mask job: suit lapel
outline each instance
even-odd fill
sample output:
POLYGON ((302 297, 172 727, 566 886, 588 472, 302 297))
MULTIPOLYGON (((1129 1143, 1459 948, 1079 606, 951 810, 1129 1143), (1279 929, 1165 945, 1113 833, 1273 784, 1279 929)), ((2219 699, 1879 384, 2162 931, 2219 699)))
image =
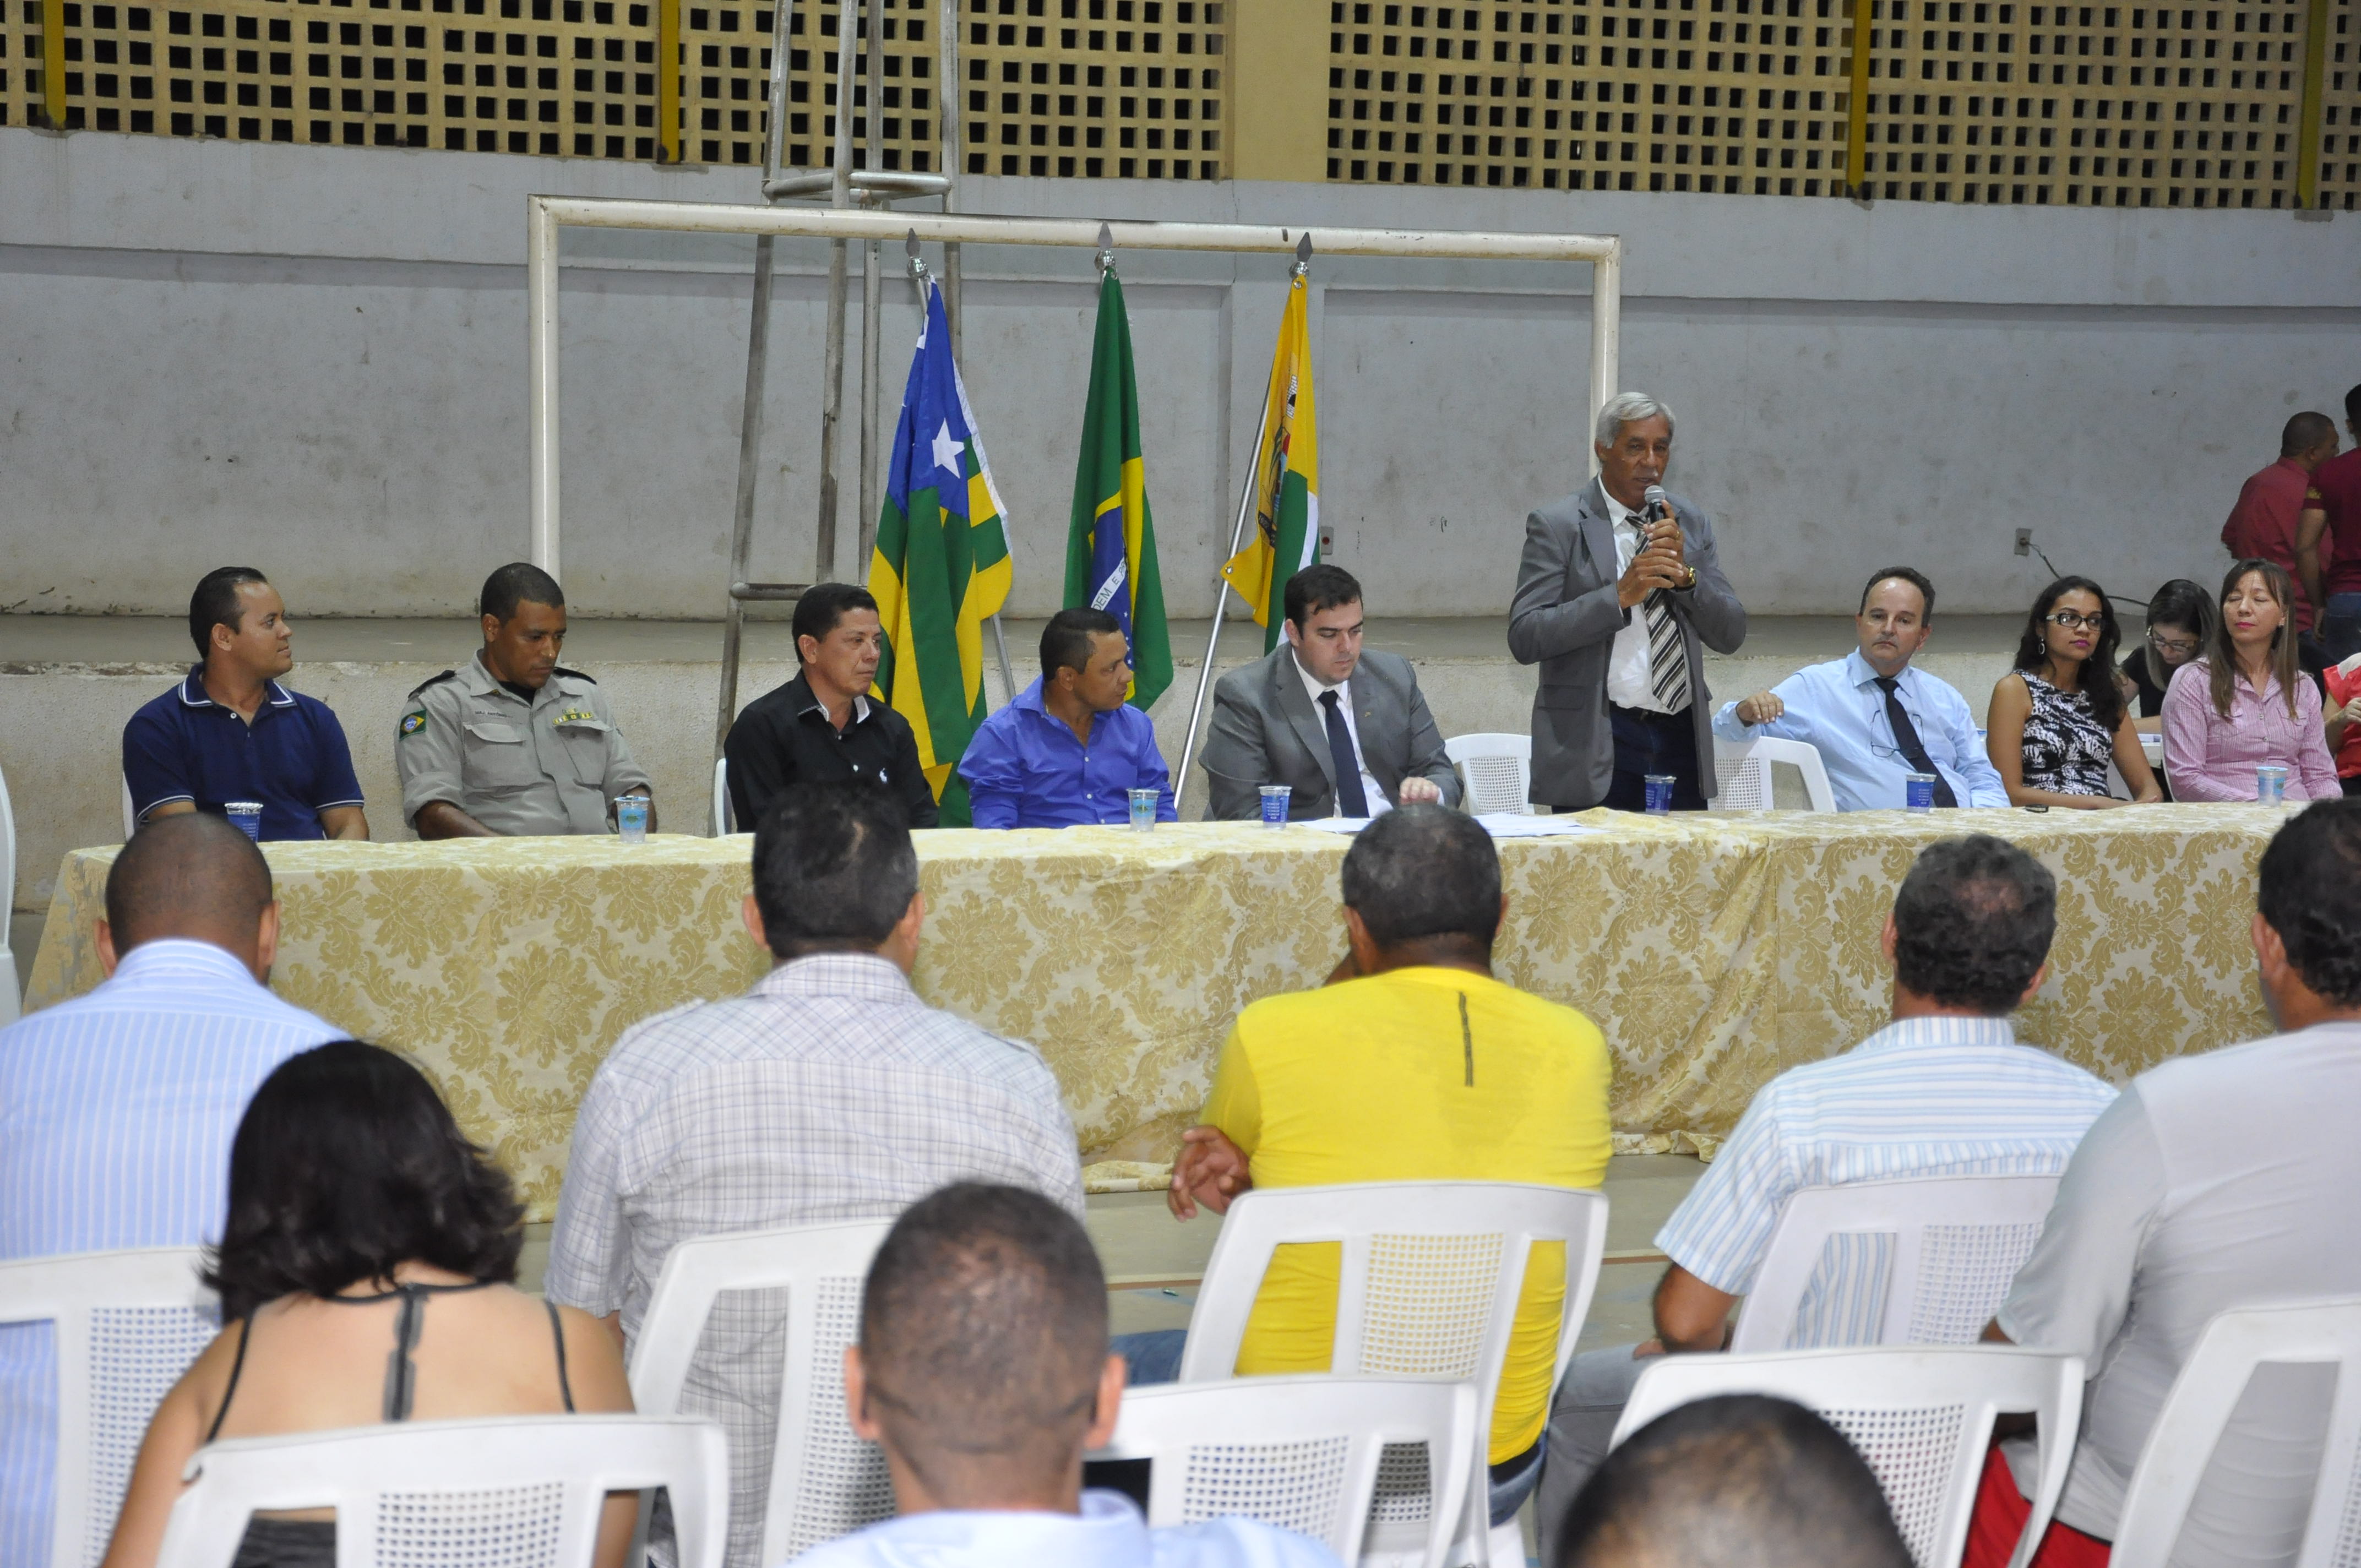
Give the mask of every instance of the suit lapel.
POLYGON ((1603 489, 1603 486, 1595 477, 1583 492, 1580 522, 1582 537, 1602 584, 1615 581, 1620 575, 1618 569, 1618 552, 1611 505, 1603 489))
POLYGON ((1336 786, 1323 723, 1314 710, 1295 663, 1291 649, 1284 641, 1273 655, 1274 696, 1279 711, 1284 715, 1328 783, 1332 795, 1336 786))
POLYGON ((1378 718, 1379 695, 1386 690, 1375 675, 1366 654, 1356 668, 1352 681, 1356 690, 1356 719, 1364 765, 1379 784, 1390 805, 1399 799, 1400 776, 1393 773, 1390 762, 1372 740, 1375 736, 1393 733, 1378 718))

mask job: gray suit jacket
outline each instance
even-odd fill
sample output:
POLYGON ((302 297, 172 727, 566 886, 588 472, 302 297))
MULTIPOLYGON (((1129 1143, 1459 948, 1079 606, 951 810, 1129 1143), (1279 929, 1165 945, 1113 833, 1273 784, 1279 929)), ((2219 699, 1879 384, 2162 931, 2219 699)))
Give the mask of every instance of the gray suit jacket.
MULTIPOLYGON (((1259 787, 1265 784, 1290 786, 1290 817, 1300 819, 1330 816, 1335 810, 1334 766, 1322 717, 1307 693, 1290 646, 1284 642, 1263 659, 1223 676, 1217 684, 1213 721, 1202 759, 1210 782, 1210 817, 1215 819, 1253 819, 1260 817, 1259 787)), ((1401 781, 1422 775, 1439 784, 1444 804, 1457 805, 1461 787, 1409 661, 1389 653, 1365 651, 1350 681, 1354 723, 1365 765, 1383 788, 1389 805, 1398 805, 1401 781)))
MULTIPOLYGON (((1509 649, 1521 663, 1542 665, 1532 716, 1532 802, 1583 808, 1604 799, 1613 781, 1614 751, 1607 693, 1607 674, 1612 641, 1632 616, 1617 603, 1617 554, 1609 501, 1596 477, 1584 489, 1530 514, 1508 630, 1509 649)), ((1667 496, 1683 532, 1686 560, 1698 574, 1695 588, 1665 594, 1682 632, 1687 661, 1702 791, 1708 798, 1717 792, 1710 721, 1713 708, 1702 671, 1701 644, 1725 654, 1736 652, 1746 635, 1746 613, 1719 566, 1713 532, 1708 516, 1678 496, 1667 496)))

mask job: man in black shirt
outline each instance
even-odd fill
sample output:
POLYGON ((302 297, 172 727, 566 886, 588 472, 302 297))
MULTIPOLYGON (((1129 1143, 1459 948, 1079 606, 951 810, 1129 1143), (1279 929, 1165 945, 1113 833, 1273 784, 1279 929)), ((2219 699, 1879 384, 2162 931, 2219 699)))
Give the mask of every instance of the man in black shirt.
POLYGON ((798 676, 750 704, 739 713, 725 741, 728 785, 738 831, 751 831, 781 792, 798 783, 861 778, 885 787, 904 802, 912 828, 938 826, 938 806, 922 770, 913 732, 905 718, 867 696, 880 662, 883 636, 876 602, 866 590, 848 583, 816 584, 797 603, 792 624, 802 668, 798 676))

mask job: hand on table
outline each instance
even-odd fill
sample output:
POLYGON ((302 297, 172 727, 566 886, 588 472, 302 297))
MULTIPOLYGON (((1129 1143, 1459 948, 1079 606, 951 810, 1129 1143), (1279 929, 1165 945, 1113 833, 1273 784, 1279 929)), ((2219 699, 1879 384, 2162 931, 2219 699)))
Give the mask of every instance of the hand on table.
POLYGON ((1773 692, 1764 689, 1741 700, 1735 706, 1735 715, 1741 723, 1751 727, 1770 723, 1784 715, 1784 702, 1773 692))
POLYGON ((1193 1219, 1199 1202, 1217 1214, 1224 1214, 1234 1199, 1252 1187, 1247 1157, 1217 1126, 1200 1124, 1183 1133, 1182 1146, 1175 1160, 1168 1197, 1168 1208, 1178 1220, 1193 1219))
POLYGON ((1402 806, 1440 801, 1442 797, 1441 788, 1434 781, 1422 776, 1412 776, 1402 779, 1399 790, 1399 804, 1402 806))

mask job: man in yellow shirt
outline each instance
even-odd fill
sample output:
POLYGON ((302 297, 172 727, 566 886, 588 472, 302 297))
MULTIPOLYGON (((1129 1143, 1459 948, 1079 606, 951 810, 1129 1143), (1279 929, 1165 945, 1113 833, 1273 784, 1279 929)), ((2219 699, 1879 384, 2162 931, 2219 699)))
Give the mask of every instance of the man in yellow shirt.
MULTIPOLYGON (((1595 1189, 1602 1181, 1610 1150, 1609 1055, 1600 1031, 1578 1012, 1525 993, 1492 977, 1491 948, 1505 910, 1497 850, 1480 823, 1438 805, 1413 805, 1382 815, 1357 836, 1341 871, 1349 954, 1323 989, 1257 1001, 1239 1014, 1221 1054, 1202 1124, 1185 1135, 1168 1200, 1177 1218, 1192 1218, 1199 1201, 1219 1212, 1248 1187, 1469 1179, 1595 1189)), ((1489 1442, 1494 1521, 1512 1516, 1538 1479, 1564 1294, 1563 1245, 1543 1244, 1529 1255, 1489 1442)), ((1334 1245, 1281 1248, 1262 1283, 1235 1366, 1241 1376, 1327 1370, 1333 1347, 1339 1251, 1334 1245)), ((1124 1336, 1136 1384, 1174 1376, 1182 1334, 1124 1336)))

